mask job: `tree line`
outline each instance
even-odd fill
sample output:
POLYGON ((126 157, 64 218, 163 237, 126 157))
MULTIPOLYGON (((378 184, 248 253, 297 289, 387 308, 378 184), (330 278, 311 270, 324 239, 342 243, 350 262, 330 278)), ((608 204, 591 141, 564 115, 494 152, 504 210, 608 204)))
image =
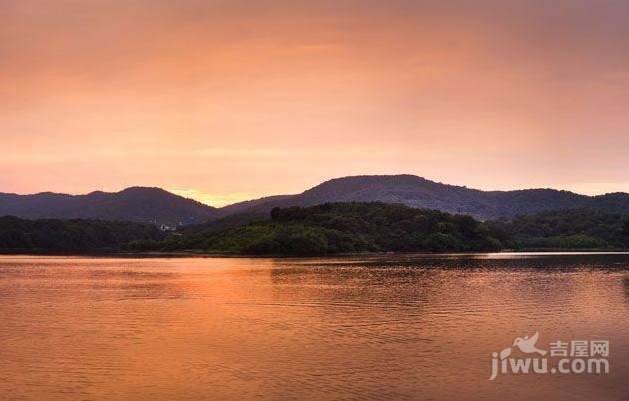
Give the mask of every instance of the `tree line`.
POLYGON ((124 250, 132 241, 161 241, 166 237, 158 228, 151 224, 79 219, 63 220, 55 219, 27 220, 9 216, 0 217, 0 251, 9 252, 77 252, 110 251, 124 250))
POLYGON ((347 203, 329 203, 308 207, 274 208, 266 220, 209 230, 191 229, 166 235, 150 224, 88 220, 25 220, 12 217, 0 217, 0 251, 85 251, 177 252, 186 251, 225 254, 278 255, 319 255, 362 252, 467 252, 513 250, 587 249, 596 250, 624 249, 629 247, 629 216, 588 210, 572 210, 548 212, 506 220, 481 222, 467 215, 455 215, 434 210, 417 209, 397 204, 351 202, 347 203))

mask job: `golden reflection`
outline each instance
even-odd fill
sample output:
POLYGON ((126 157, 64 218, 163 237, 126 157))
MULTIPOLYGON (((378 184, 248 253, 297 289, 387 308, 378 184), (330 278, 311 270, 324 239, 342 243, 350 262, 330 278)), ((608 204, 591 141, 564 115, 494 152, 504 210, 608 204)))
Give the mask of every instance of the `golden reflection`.
POLYGON ((106 400, 170 399, 261 400, 406 399, 467 399, 472 394, 482 399, 546 398, 559 392, 577 392, 599 398, 622 399, 628 355, 622 344, 627 344, 627 271, 629 263, 623 255, 590 256, 525 258, 425 257, 322 259, 185 259, 0 258, 0 340, 2 355, 0 393, 24 400, 68 400, 78 398, 106 400), (487 380, 491 353, 511 344, 513 338, 540 331, 542 342, 593 336, 608 337, 613 345, 612 374, 594 379, 605 385, 594 385, 592 377, 573 377, 559 382, 547 377, 511 377, 497 385, 487 380))

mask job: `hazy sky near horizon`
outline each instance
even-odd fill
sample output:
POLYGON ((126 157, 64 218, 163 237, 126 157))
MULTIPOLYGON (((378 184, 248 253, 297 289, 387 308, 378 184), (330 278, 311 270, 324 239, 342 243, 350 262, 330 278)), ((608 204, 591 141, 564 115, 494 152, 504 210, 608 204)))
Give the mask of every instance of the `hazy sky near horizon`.
POLYGON ((216 205, 271 194, 299 192, 326 179, 347 175, 409 173, 444 182, 486 189, 553 187, 593 194, 629 189, 629 1, 609 0, 326 1, 0 0, 0 192, 30 193, 44 191, 83 193, 97 189, 118 190, 131 185, 159 186, 216 205))

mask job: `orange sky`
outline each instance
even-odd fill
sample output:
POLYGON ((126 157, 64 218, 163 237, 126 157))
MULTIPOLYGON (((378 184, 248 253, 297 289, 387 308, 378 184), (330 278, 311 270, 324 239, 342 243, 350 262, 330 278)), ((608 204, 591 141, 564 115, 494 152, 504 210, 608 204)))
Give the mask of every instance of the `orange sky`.
POLYGON ((159 186, 217 205, 270 194, 299 192, 326 179, 347 175, 409 173, 445 182, 487 189, 554 187, 589 193, 629 190, 629 1, 596 0, 516 1, 501 0, 435 1, 313 1, 89 0, 0 0, 0 192, 29 193, 48 190, 73 193, 119 189, 133 185, 159 186))

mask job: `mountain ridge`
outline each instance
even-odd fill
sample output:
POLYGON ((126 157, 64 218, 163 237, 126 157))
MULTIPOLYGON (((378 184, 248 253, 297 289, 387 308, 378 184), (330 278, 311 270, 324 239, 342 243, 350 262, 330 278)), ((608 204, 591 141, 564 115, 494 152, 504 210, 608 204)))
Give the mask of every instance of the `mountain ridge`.
POLYGON ((618 212, 629 212, 629 194, 620 192, 593 196, 578 194, 570 191, 547 188, 539 188, 512 190, 499 190, 487 191, 432 181, 422 177, 406 174, 400 175, 365 175, 336 178, 328 180, 299 194, 294 195, 276 196, 258 199, 252 204, 241 202, 219 209, 219 214, 226 217, 225 210, 257 214, 266 213, 274 207, 300 206, 305 207, 328 202, 372 202, 399 203, 416 208, 433 209, 456 214, 468 214, 481 220, 508 218, 545 211, 585 208, 618 212))
POLYGON ((61 219, 97 219, 113 221, 150 222, 159 225, 164 224, 172 226, 204 223, 217 215, 216 208, 201 203, 197 201, 179 196, 157 187, 144 187, 134 186, 115 192, 94 191, 83 195, 73 195, 48 192, 26 195, 0 193, 0 216, 8 215, 29 219, 56 218, 61 219))
POLYGON ((548 188, 485 191, 468 187, 441 183, 410 174, 395 175, 364 175, 333 178, 297 194, 289 195, 275 195, 236 203, 219 208, 215 208, 197 201, 179 196, 157 187, 132 186, 117 192, 94 191, 83 195, 72 195, 47 191, 28 195, 0 193, 0 216, 9 215, 29 219, 52 218, 69 219, 78 218, 143 222, 151 222, 158 225, 194 225, 208 222, 226 220, 242 223, 268 217, 272 208, 298 206, 304 207, 333 202, 371 202, 398 203, 415 208, 432 209, 455 214, 466 214, 482 220, 510 219, 520 215, 527 215, 547 211, 574 209, 589 209, 620 213, 629 213, 629 193, 615 192, 602 195, 590 196, 563 190, 548 188))

